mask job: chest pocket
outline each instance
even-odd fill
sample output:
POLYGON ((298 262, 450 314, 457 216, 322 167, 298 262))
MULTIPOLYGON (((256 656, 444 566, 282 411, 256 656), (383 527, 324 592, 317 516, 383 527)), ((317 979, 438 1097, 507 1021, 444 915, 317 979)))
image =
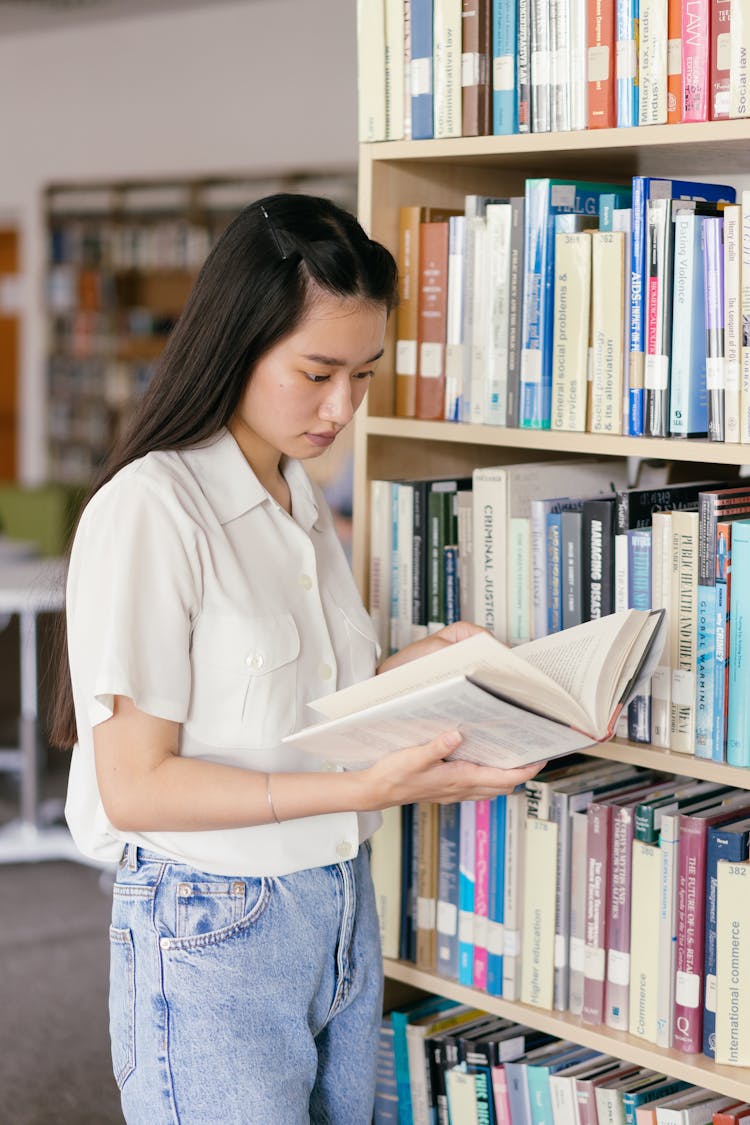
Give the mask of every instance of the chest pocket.
POLYGON ((192 672, 191 705, 188 721, 192 736, 208 745, 265 749, 277 744, 296 727, 298 706, 297 688, 300 641, 296 624, 291 614, 257 616, 238 613, 204 611, 195 626, 191 656, 192 672))
POLYGON ((347 655, 344 661, 346 680, 340 676, 339 683, 340 687, 359 682, 372 676, 375 672, 380 649, 374 627, 368 614, 360 604, 339 608, 346 635, 346 649, 347 655))

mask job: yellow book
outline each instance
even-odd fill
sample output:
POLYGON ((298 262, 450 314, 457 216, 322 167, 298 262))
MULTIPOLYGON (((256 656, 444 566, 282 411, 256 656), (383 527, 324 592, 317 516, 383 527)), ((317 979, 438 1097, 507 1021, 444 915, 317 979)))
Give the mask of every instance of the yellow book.
POLYGON ((716 994, 716 1038, 715 1055, 717 1064, 750 1066, 750 929, 750 861, 738 863, 719 861, 717 868, 717 943, 716 994))
POLYGON ((629 1030, 631 1034, 655 1043, 657 1031, 657 987, 659 968, 659 947, 654 935, 659 918, 661 883, 661 852, 658 846, 634 840, 632 851, 631 890, 632 902, 638 906, 631 913, 629 1010, 629 1030))
POLYGON ((535 819, 526 820, 524 899, 521 986, 521 1002, 547 1009, 553 1008, 556 886, 557 880, 557 823, 535 819))
POLYGON ((551 429, 582 432, 586 430, 587 403, 587 377, 591 275, 591 231, 556 234, 552 398, 551 429))
POLYGON ((593 433, 621 434, 623 389, 624 339, 623 313, 625 274, 625 232, 606 231, 592 231, 592 281, 591 328, 592 364, 590 392, 590 428, 593 433))

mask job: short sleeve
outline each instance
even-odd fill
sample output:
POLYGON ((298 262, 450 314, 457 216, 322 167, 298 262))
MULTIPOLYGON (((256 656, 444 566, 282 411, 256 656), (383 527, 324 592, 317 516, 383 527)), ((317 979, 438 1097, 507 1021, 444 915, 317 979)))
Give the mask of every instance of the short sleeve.
POLYGON ((190 631, 199 603, 194 544, 188 519, 177 511, 174 499, 161 495, 154 483, 127 469, 96 494, 82 515, 73 545, 67 587, 68 647, 78 722, 87 721, 92 727, 112 716, 114 695, 129 696, 140 710, 171 721, 185 722, 190 698, 190 631))

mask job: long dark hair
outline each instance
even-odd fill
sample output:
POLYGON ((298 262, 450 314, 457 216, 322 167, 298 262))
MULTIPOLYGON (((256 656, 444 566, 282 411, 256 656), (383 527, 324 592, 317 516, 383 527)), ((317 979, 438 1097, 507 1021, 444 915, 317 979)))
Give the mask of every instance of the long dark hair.
MULTIPOLYGON (((152 451, 185 449, 213 438, 234 414, 254 366, 272 347, 297 328, 305 314, 310 296, 317 290, 385 305, 389 311, 397 301, 397 272, 394 258, 381 244, 369 239, 355 217, 329 200, 302 194, 281 193, 256 201, 240 213, 224 231, 205 261, 183 311, 168 340, 151 381, 129 425, 116 444, 91 489, 88 500, 123 467, 152 451)), ((62 616, 52 661, 56 667, 56 690, 50 737, 52 744, 68 749, 77 738, 64 620, 62 616)))

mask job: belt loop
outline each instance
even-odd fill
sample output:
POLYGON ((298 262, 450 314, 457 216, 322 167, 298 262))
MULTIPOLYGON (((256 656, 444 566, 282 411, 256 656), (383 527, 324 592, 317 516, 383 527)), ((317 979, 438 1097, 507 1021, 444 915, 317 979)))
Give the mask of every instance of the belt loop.
POLYGON ((127 869, 130 871, 137 871, 138 850, 137 845, 130 843, 126 844, 127 858, 127 869))

